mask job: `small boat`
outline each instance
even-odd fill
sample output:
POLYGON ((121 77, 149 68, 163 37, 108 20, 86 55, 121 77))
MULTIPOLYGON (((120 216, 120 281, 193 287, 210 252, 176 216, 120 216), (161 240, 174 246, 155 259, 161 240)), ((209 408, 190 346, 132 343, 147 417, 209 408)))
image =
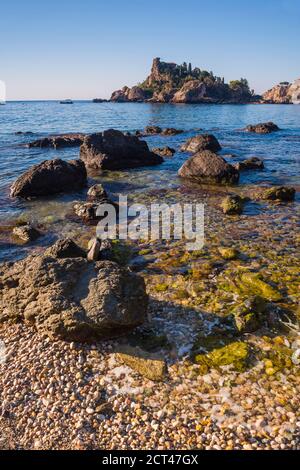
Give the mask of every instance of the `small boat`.
POLYGON ((60 104, 73 104, 73 101, 70 99, 67 99, 60 101, 60 104))

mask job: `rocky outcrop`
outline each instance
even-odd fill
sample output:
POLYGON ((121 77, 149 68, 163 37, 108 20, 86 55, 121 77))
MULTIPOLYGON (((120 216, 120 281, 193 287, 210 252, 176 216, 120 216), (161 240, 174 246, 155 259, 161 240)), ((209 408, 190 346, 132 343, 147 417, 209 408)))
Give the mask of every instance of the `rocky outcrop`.
POLYGON ((64 161, 60 159, 56 159, 52 160, 47 160, 30 168, 13 183, 10 193, 11 197, 28 198, 51 195, 58 193, 77 190, 82 188, 86 185, 87 177, 86 170, 83 162, 79 160, 64 161))
POLYGON ((132 88, 125 87, 112 93, 111 101, 126 102, 146 101, 168 103, 166 102, 179 103, 246 103, 258 100, 249 89, 247 80, 243 79, 233 81, 228 84, 225 83, 223 78, 215 76, 212 72, 201 70, 197 67, 193 68, 185 63, 181 65, 161 61, 160 58, 154 58, 152 65, 151 72, 144 82, 132 88))
POLYGON ((204 100, 206 92, 206 87, 204 83, 198 80, 190 80, 183 85, 174 95, 171 101, 174 103, 198 103, 204 100))
POLYGON ((111 129, 97 134, 93 134, 86 137, 83 144, 80 149, 80 156, 87 168, 103 170, 117 170, 147 166, 159 164, 163 162, 163 158, 150 151, 146 142, 138 139, 136 136, 126 135, 119 131, 111 129))
POLYGON ((111 97, 111 101, 116 102, 142 102, 146 100, 151 97, 150 96, 148 92, 137 86, 135 86, 131 88, 129 88, 125 86, 120 90, 114 91, 111 97))
POLYGON ((85 134, 65 134, 63 135, 46 137, 29 143, 27 145, 29 148, 36 147, 42 148, 51 147, 56 149, 59 148, 71 147, 80 146, 83 142, 85 134))
POLYGON ((278 126, 272 122, 268 122, 264 123, 260 123, 253 125, 248 125, 245 130, 249 132, 261 134, 267 134, 278 131, 280 130, 278 126))
POLYGON ((221 150, 221 146, 215 136, 211 134, 201 134, 187 140, 181 147, 180 151, 187 152, 196 153, 205 150, 210 150, 213 152, 217 152, 221 150))
POLYGON ((99 338, 108 338, 124 334, 144 322, 146 315, 148 300, 143 279, 137 275, 111 261, 90 262, 83 258, 57 258, 44 254, 29 257, 14 264, 6 263, 0 266, 0 323, 22 321, 35 325, 38 331, 53 339, 58 338, 74 341, 89 341, 99 338))
POLYGON ((241 162, 238 162, 235 166, 239 171, 252 170, 260 170, 264 169, 264 164, 262 160, 260 158, 256 157, 252 157, 250 158, 245 160, 241 162))
POLYGON ((178 175, 201 183, 215 184, 213 183, 224 184, 234 184, 238 182, 239 178, 239 174, 238 170, 228 163, 220 156, 208 150, 197 153, 186 161, 179 170, 178 175))
POLYGON ((263 102, 267 103, 276 104, 300 104, 300 79, 296 79, 293 83, 286 82, 282 82, 269 90, 262 95, 263 102))

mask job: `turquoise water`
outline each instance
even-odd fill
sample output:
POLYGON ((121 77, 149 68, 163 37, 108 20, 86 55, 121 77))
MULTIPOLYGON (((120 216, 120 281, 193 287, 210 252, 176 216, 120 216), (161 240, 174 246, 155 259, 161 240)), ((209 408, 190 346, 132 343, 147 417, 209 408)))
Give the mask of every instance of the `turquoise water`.
POLYGON ((26 148, 25 143, 50 134, 72 132, 97 132, 110 128, 129 131, 141 130, 147 125, 158 125, 162 127, 173 127, 185 130, 183 134, 170 137, 154 136, 146 139, 150 147, 155 147, 169 145, 177 150, 176 154, 159 166, 115 173, 99 178, 105 182, 108 190, 114 194, 139 192, 147 190, 177 187, 182 183, 177 176, 177 171, 189 154, 178 152, 180 145, 188 138, 202 131, 213 133, 219 140, 223 148, 221 154, 235 154, 227 159, 232 163, 257 155, 264 160, 266 170, 241 173, 240 185, 252 185, 289 184, 299 188, 300 160, 300 106, 284 105, 184 105, 133 103, 105 103, 77 102, 69 106, 63 106, 56 102, 10 102, 0 108, 0 225, 27 211, 44 217, 48 214, 63 211, 62 205, 75 200, 85 198, 85 192, 54 197, 48 200, 26 202, 9 199, 9 187, 15 179, 32 165, 46 159, 57 158, 70 159, 79 157, 79 148, 57 150, 49 149, 26 148), (272 120, 282 129, 278 132, 267 135, 257 135, 241 131, 246 125, 272 120), (19 131, 34 133, 31 135, 15 135, 19 131))

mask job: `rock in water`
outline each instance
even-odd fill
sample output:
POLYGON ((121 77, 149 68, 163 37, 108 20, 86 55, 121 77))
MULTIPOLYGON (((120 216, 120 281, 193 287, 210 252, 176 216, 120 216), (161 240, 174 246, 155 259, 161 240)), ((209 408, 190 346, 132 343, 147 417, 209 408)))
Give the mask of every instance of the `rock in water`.
POLYGON ((202 183, 212 184, 216 183, 221 184, 234 184, 238 182, 239 178, 239 174, 238 170, 228 163, 220 156, 206 149, 205 151, 197 153, 186 161, 178 171, 179 176, 193 180, 202 183))
POLYGON ((264 123, 259 123, 255 125, 248 125, 246 128, 247 131, 250 132, 262 134, 266 134, 280 130, 278 126, 272 122, 268 122, 264 123))
POLYGON ((28 224, 20 226, 14 227, 13 231, 13 235, 17 237, 21 240, 27 243, 35 240, 41 236, 41 234, 39 231, 29 224, 28 224))
POLYGON ((29 148, 34 147, 45 148, 47 147, 60 148, 80 146, 83 142, 85 135, 83 134, 64 134, 66 135, 55 136, 51 136, 40 139, 29 143, 28 146, 29 148))
POLYGON ((264 164, 262 160, 257 157, 252 157, 248 159, 243 161, 236 164, 236 168, 240 171, 256 169, 260 170, 264 169, 264 164))
POLYGON ((166 373, 167 369, 166 362, 157 356, 144 351, 138 347, 133 347, 127 346, 123 351, 117 354, 117 359, 137 372, 144 377, 153 381, 162 381, 166 373))
POLYGON ((87 193, 88 199, 91 201, 102 202, 102 201, 106 202, 108 201, 108 197, 107 193, 102 185, 103 184, 96 184, 89 188, 89 189, 87 193))
POLYGON ((152 150, 154 153, 159 155, 163 157, 172 157, 174 155, 175 151, 174 149, 167 146, 168 147, 163 147, 153 148, 152 150))
POLYGON ((51 195, 58 193, 77 190, 83 188, 86 184, 87 176, 85 167, 83 162, 79 160, 64 161, 60 159, 56 159, 52 160, 47 160, 30 168, 13 183, 10 193, 11 197, 27 198, 51 195))
POLYGON ((291 187, 287 187, 281 186, 283 187, 275 187, 269 188, 264 191, 261 196, 262 199, 268 200, 272 200, 277 201, 275 200, 286 202, 293 201, 295 198, 295 189, 291 187))
POLYGON ((142 324, 146 318, 148 300, 143 279, 137 275, 111 261, 103 261, 94 263, 82 258, 55 258, 46 253, 42 255, 33 255, 14 264, 8 263, 0 265, 0 322, 15 322, 21 320, 32 324, 42 333, 46 333, 51 339, 58 338, 74 341, 88 341, 98 338, 109 338, 123 334, 142 324))
POLYGON ((209 150, 213 152, 217 152, 222 149, 218 141, 214 135, 210 134, 201 134, 186 140, 188 141, 184 144, 183 144, 180 150, 186 152, 196 153, 205 150, 209 150))
POLYGON ((245 199, 237 195, 232 195, 225 197, 221 203, 221 209, 222 207, 224 213, 228 215, 242 214, 245 199))
POLYGON ((163 162, 163 158, 150 151, 146 142, 138 139, 136 136, 126 135, 119 131, 111 129, 97 134, 93 134, 86 137, 80 151, 80 156, 87 168, 106 170, 118 170, 159 164, 163 162))

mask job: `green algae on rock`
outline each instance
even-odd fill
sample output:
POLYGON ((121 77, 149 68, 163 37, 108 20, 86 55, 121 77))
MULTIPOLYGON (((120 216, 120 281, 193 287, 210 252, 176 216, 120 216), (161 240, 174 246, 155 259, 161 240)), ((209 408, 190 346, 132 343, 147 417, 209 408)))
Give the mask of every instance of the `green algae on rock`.
POLYGON ((132 347, 128 346, 122 351, 116 354, 116 357, 118 361, 128 366, 137 372, 144 377, 150 380, 155 381, 162 381, 166 374, 167 370, 166 362, 157 356, 152 355, 148 353, 137 347, 132 347))
POLYGON ((240 278, 242 285, 241 287, 251 292, 251 291, 255 294, 261 295, 264 298, 271 301, 277 301, 281 300, 282 296, 280 292, 267 283, 261 279, 261 275, 256 273, 252 273, 243 273, 240 278))
POLYGON ((260 328, 265 320, 266 316, 267 303, 263 298, 258 296, 255 296, 248 299, 235 307, 231 312, 234 318, 235 325, 237 329, 240 333, 248 333, 253 332, 260 328))
POLYGON ((237 371, 241 372, 247 369, 249 364, 250 354, 250 348, 248 344, 244 342, 240 342, 236 341, 229 344, 223 347, 215 349, 205 354, 199 354, 195 356, 195 362, 201 366, 206 366, 208 369, 213 368, 219 368, 225 366, 231 366, 237 371))
POLYGON ((237 195, 230 195, 225 198, 221 203, 221 207, 223 210, 224 214, 231 215, 238 215, 242 213, 244 205, 245 199, 237 195))
POLYGON ((292 201, 295 199, 295 189, 292 187, 286 187, 283 186, 279 187, 275 187, 269 188, 264 191, 261 196, 261 199, 267 200, 271 200, 276 201, 276 200, 285 202, 292 201))
POLYGON ((219 247, 218 250, 223 259, 228 260, 232 260, 237 258, 239 254, 239 252, 237 249, 229 247, 219 247))

